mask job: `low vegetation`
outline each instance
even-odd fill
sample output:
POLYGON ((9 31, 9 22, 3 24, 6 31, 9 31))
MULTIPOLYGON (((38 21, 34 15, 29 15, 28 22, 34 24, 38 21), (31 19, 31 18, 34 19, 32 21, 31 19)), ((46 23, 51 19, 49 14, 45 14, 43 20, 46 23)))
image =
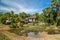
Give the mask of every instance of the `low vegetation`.
POLYGON ((7 36, 1 33, 0 34, 0 40, 10 40, 7 36))
POLYGON ((7 25, 0 23, 0 28, 6 27, 7 25))

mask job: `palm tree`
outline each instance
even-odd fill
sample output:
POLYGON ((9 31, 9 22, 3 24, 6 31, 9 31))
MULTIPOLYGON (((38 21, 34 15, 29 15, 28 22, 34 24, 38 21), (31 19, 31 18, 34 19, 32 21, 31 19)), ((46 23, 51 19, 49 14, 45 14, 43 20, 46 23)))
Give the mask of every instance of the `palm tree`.
POLYGON ((52 16, 53 18, 52 12, 53 14, 53 12, 52 8, 48 7, 50 8, 46 8, 43 10, 45 18, 46 18, 46 23, 47 21, 50 25, 53 20, 52 16))
POLYGON ((60 10, 60 0, 52 0, 52 8, 54 9, 55 8, 56 9, 54 15, 53 13, 54 17, 54 21, 56 18, 56 23, 60 18, 59 17, 60 15, 58 11, 60 10))

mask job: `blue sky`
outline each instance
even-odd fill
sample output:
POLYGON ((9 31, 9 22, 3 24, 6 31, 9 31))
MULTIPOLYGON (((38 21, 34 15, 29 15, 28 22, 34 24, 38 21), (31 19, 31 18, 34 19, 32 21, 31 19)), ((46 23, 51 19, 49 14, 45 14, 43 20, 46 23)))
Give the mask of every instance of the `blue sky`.
POLYGON ((16 13, 24 12, 31 13, 38 13, 36 12, 41 13, 42 13, 42 11, 43 9, 48 7, 51 6, 51 0, 0 0, 0 12, 5 12, 14 11, 16 13))

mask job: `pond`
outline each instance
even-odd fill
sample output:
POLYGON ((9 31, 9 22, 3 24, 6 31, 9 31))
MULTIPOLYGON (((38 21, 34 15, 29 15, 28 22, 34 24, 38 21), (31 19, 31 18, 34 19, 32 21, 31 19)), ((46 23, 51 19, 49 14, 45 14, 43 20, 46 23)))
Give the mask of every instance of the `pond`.
POLYGON ((42 32, 41 32, 37 30, 24 30, 17 29, 13 30, 10 30, 10 32, 14 33, 20 36, 30 37, 39 38, 42 36, 42 32))
POLYGON ((41 32, 35 33, 37 32, 29 32, 28 35, 28 37, 40 38, 42 35, 42 33, 41 32))

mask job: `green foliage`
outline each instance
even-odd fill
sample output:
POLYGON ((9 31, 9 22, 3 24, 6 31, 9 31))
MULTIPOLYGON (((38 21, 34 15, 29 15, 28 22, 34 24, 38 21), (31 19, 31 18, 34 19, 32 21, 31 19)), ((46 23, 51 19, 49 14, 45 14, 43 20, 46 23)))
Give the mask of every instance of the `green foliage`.
POLYGON ((50 24, 52 23, 54 23, 52 24, 57 23, 57 19, 58 20, 57 18, 59 17, 59 13, 58 12, 56 12, 60 10, 60 8, 59 10, 60 6, 59 2, 60 4, 60 0, 52 0, 52 5, 51 3, 52 6, 44 9, 43 11, 45 19, 46 22, 50 24))
POLYGON ((19 13, 19 15, 23 20, 31 15, 24 12, 20 12, 22 13, 19 13))
POLYGON ((10 40, 7 36, 1 33, 0 34, 0 40, 10 40))
POLYGON ((23 25, 25 24, 23 23, 21 23, 20 25, 21 27, 25 27, 23 25))
POLYGON ((60 19, 58 19, 57 24, 57 26, 60 26, 60 19))
POLYGON ((3 23, 5 22, 6 18, 7 17, 1 16, 0 18, 0 22, 3 23))
POLYGON ((0 24, 0 28, 6 27, 7 26, 1 23, 0 24))
POLYGON ((50 30, 49 29, 48 34, 60 34, 60 32, 57 30, 50 30))
POLYGON ((44 13, 40 14, 38 20, 42 22, 44 22, 45 18, 43 14, 44 13))
MULTIPOLYGON (((37 18, 36 22, 43 21, 44 21, 44 18, 42 14, 41 15, 38 13, 37 13, 30 15, 32 14, 28 14, 24 12, 22 12, 18 14, 14 14, 14 12, 12 11, 10 12, 6 12, 4 13, 0 12, 0 21, 1 23, 5 23, 6 20, 9 20, 13 23, 17 23, 22 21, 23 20, 24 20, 29 17, 33 15, 37 17, 37 18)), ((22 24, 21 23, 21 25, 22 25, 22 24)))
POLYGON ((9 27, 14 28, 18 28, 17 23, 11 23, 11 26, 9 27))

